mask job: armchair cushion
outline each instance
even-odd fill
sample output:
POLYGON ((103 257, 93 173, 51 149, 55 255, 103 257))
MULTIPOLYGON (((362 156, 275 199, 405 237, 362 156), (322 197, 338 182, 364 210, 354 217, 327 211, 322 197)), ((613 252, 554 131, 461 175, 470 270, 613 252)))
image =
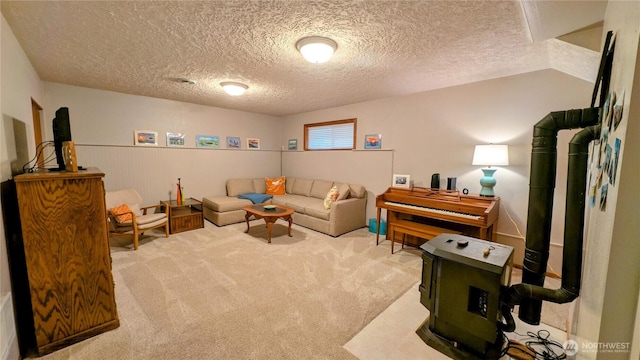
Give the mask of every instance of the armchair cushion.
MULTIPOLYGON (((151 214, 136 216, 136 223, 139 228, 145 228, 147 224, 154 223, 160 220, 166 219, 166 213, 153 213, 151 214)), ((126 220, 128 221, 118 223, 117 226, 120 227, 132 226, 132 219, 126 220)))
POLYGON ((127 221, 131 222, 132 218, 132 211, 127 204, 123 204, 121 205, 110 209, 110 211, 114 216, 115 214, 115 218, 118 223, 123 223, 127 221))

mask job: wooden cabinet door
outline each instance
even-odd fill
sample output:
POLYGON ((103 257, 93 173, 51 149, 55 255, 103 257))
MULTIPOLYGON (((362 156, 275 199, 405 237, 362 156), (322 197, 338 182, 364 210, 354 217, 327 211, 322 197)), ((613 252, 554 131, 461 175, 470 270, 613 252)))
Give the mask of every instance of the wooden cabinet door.
POLYGON ((107 233, 102 174, 92 174, 57 176, 45 173, 40 177, 35 176, 27 179, 16 179, 18 197, 34 322, 36 342, 41 355, 119 326, 111 270, 111 259, 107 233))

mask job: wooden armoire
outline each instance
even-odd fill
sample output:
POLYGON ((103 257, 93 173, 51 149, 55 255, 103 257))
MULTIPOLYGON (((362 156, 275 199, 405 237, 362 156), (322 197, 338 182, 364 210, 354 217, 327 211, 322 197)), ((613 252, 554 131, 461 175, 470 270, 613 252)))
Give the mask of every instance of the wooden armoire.
MULTIPOLYGON (((75 172, 38 172, 22 174, 14 177, 20 221, 23 254, 15 254, 21 249, 10 249, 11 267, 26 270, 26 274, 29 294, 21 294, 30 301, 32 325, 20 326, 18 333, 22 351, 25 344, 32 344, 35 349, 26 349, 31 353, 42 355, 118 327, 119 323, 116 306, 107 228, 103 179, 104 175, 99 169, 91 168, 75 172)), ((12 283, 19 282, 20 271, 12 272, 12 283)))

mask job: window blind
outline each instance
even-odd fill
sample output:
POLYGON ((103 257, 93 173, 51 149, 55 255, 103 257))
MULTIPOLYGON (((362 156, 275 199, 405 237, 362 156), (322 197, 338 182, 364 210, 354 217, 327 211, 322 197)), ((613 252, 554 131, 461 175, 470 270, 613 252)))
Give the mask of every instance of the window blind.
POLYGON ((354 137, 354 123, 342 123, 320 126, 316 126, 308 128, 308 149, 313 150, 340 149, 353 149, 354 147, 353 141, 354 137))

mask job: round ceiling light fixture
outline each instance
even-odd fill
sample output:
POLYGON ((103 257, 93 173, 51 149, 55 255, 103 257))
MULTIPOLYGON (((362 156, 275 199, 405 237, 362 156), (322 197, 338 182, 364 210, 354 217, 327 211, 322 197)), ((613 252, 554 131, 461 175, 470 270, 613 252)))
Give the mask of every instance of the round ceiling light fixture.
POLYGON ((331 39, 325 37, 315 36, 311 36, 300 39, 296 44, 297 48, 306 60, 312 63, 322 63, 326 62, 330 59, 337 48, 337 43, 331 39))
POLYGON ((223 88, 226 93, 232 96, 238 96, 244 94, 248 87, 247 85, 237 82, 223 82, 219 84, 223 87, 223 88))

